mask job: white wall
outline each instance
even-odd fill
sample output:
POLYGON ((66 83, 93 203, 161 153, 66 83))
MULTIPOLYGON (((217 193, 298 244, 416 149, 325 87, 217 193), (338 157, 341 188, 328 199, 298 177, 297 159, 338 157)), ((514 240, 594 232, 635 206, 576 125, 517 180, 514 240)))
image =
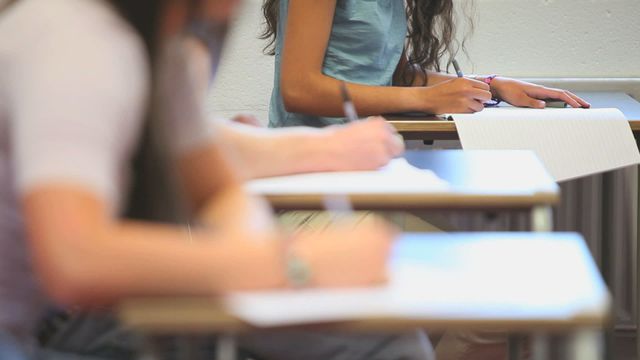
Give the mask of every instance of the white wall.
MULTIPOLYGON (((469 73, 492 73, 522 77, 640 77, 640 0, 475 0, 476 31, 467 44, 471 61, 461 58, 461 62, 469 73)), ((273 58, 262 54, 263 41, 257 40, 256 36, 261 29, 262 21, 260 10, 261 0, 245 0, 245 4, 236 21, 208 105, 209 109, 222 116, 227 116, 239 112, 250 112, 266 119, 273 78, 273 58)))

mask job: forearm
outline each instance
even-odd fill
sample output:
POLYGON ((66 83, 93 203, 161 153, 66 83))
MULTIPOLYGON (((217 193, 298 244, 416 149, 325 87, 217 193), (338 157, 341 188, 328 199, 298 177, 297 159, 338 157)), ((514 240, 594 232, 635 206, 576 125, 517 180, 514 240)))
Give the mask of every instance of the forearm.
POLYGON ((190 235, 186 228, 182 229, 139 223, 126 223, 112 227, 94 239, 72 239, 56 257, 56 271, 43 273, 44 277, 54 275, 56 279, 45 279, 45 283, 56 284, 52 289, 52 296, 63 303, 88 307, 110 304, 124 298, 139 296, 184 295, 211 295, 239 289, 276 287, 283 284, 284 275, 273 274, 283 267, 276 249, 270 249, 267 245, 239 246, 246 243, 205 230, 193 230, 190 235), (260 268, 264 263, 270 263, 272 268, 260 268))
POLYGON ((281 249, 278 234, 268 229, 239 227, 234 224, 216 228, 209 227, 193 228, 191 237, 186 227, 127 222, 110 219, 102 201, 89 192, 71 186, 49 186, 32 192, 23 199, 23 210, 34 265, 48 294, 60 303, 87 306, 109 304, 126 297, 149 295, 209 295, 236 289, 277 286, 282 283, 281 249), (51 204, 56 204, 55 211, 51 209, 51 204))
POLYGON ((333 155, 338 156, 332 150, 331 135, 333 128, 317 129, 305 127, 296 127, 276 129, 268 129, 245 125, 223 120, 217 120, 217 126, 220 137, 244 165, 244 174, 248 179, 308 172, 334 170, 336 161, 330 161, 333 155))
MULTIPOLYGON (((344 117, 343 102, 340 93, 340 80, 320 74, 297 80, 290 83, 283 81, 282 91, 286 109, 291 112, 310 114, 318 116, 339 117, 344 117)), ((378 115, 386 113, 403 112, 421 110, 414 88, 390 86, 373 86, 349 83, 347 86, 358 112, 362 116, 378 115)))
POLYGON ((455 79, 457 76, 454 74, 448 74, 439 72, 431 71, 427 71, 427 75, 428 79, 427 84, 429 86, 435 85, 443 82, 455 79))

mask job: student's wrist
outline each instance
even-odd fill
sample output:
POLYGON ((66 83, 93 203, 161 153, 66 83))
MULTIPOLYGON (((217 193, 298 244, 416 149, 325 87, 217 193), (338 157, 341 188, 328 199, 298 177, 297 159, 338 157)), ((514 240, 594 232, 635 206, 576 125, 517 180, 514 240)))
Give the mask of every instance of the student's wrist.
POLYGON ((486 83, 490 86, 490 90, 494 99, 500 99, 500 89, 501 85, 505 83, 507 79, 503 77, 496 75, 477 75, 475 79, 486 83))
POLYGON ((419 111, 429 113, 435 113, 435 104, 430 93, 434 92, 432 87, 417 87, 415 88, 411 88, 412 92, 406 96, 409 101, 408 108, 404 111, 419 111))
POLYGON ((306 171, 336 171, 342 169, 341 162, 347 149, 344 147, 344 143, 341 138, 341 131, 344 126, 329 126, 318 130, 318 133, 309 138, 306 146, 308 156, 305 161, 309 167, 306 171))

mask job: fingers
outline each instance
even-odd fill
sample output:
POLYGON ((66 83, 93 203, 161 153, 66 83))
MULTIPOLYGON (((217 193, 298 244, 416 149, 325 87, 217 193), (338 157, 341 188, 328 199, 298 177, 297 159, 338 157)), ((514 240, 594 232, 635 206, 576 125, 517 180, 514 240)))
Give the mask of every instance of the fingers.
POLYGON ((482 103, 488 102, 488 101, 492 100, 492 95, 490 91, 483 90, 474 88, 471 92, 470 90, 470 95, 473 99, 478 101, 482 103))
POLYGON ((554 95, 553 98, 562 100, 572 107, 575 108, 580 108, 581 104, 568 94, 568 92, 561 90, 552 90, 554 95))
POLYGON ((547 106, 546 105, 545 101, 530 97, 526 97, 528 98, 523 101, 525 102, 524 106, 535 109, 543 109, 547 106))
POLYGON ((473 113, 482 111, 484 109, 484 105, 483 102, 477 101, 471 101, 470 103, 469 101, 468 109, 473 113))
POLYGON ((388 160, 399 156, 404 153, 405 147, 404 143, 404 139, 397 131, 393 125, 389 124, 383 117, 377 116, 367 118, 368 121, 375 122, 383 128, 382 141, 385 146, 387 151, 387 155, 389 156, 388 160))
POLYGON ((530 96, 534 98, 539 101, 546 98, 551 99, 555 99, 563 101, 573 108, 579 108, 584 106, 573 97, 572 97, 568 91, 543 87, 540 87, 536 87, 535 90, 528 94, 530 96))
POLYGON ((566 93, 580 104, 582 108, 590 108, 591 106, 591 104, 586 101, 578 96, 569 91, 566 91, 566 93))

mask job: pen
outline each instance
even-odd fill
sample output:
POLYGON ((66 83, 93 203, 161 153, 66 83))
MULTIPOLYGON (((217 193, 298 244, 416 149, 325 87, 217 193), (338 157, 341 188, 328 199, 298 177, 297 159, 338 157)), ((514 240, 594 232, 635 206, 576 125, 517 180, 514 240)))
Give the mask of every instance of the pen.
POLYGON ((348 90, 344 81, 341 81, 340 87, 343 103, 343 107, 344 113, 349 122, 353 122, 358 120, 358 116, 354 105, 351 98, 348 90))
POLYGON ((460 78, 464 77, 464 75, 456 59, 452 59, 452 65, 453 65, 457 75, 460 78))
MULTIPOLYGON (((463 73, 459 64, 455 58, 454 57, 451 61, 451 62, 456 72, 458 78, 462 78, 464 77, 464 73, 463 73)), ((502 100, 495 98, 494 98, 489 101, 483 103, 484 108, 485 107, 494 107, 500 104, 502 100)), ((488 85, 490 85, 492 79, 495 78, 495 75, 490 76, 492 77, 486 78, 490 81, 485 80, 484 82, 488 85)))
MULTIPOLYGON (((325 208, 327 209, 332 216, 334 222, 338 222, 346 216, 349 216, 353 214, 353 210, 348 195, 326 194, 323 200, 325 208)), ((340 90, 343 102, 343 109, 345 116, 349 122, 353 122, 358 121, 358 116, 345 82, 341 81, 340 86, 340 90)))

